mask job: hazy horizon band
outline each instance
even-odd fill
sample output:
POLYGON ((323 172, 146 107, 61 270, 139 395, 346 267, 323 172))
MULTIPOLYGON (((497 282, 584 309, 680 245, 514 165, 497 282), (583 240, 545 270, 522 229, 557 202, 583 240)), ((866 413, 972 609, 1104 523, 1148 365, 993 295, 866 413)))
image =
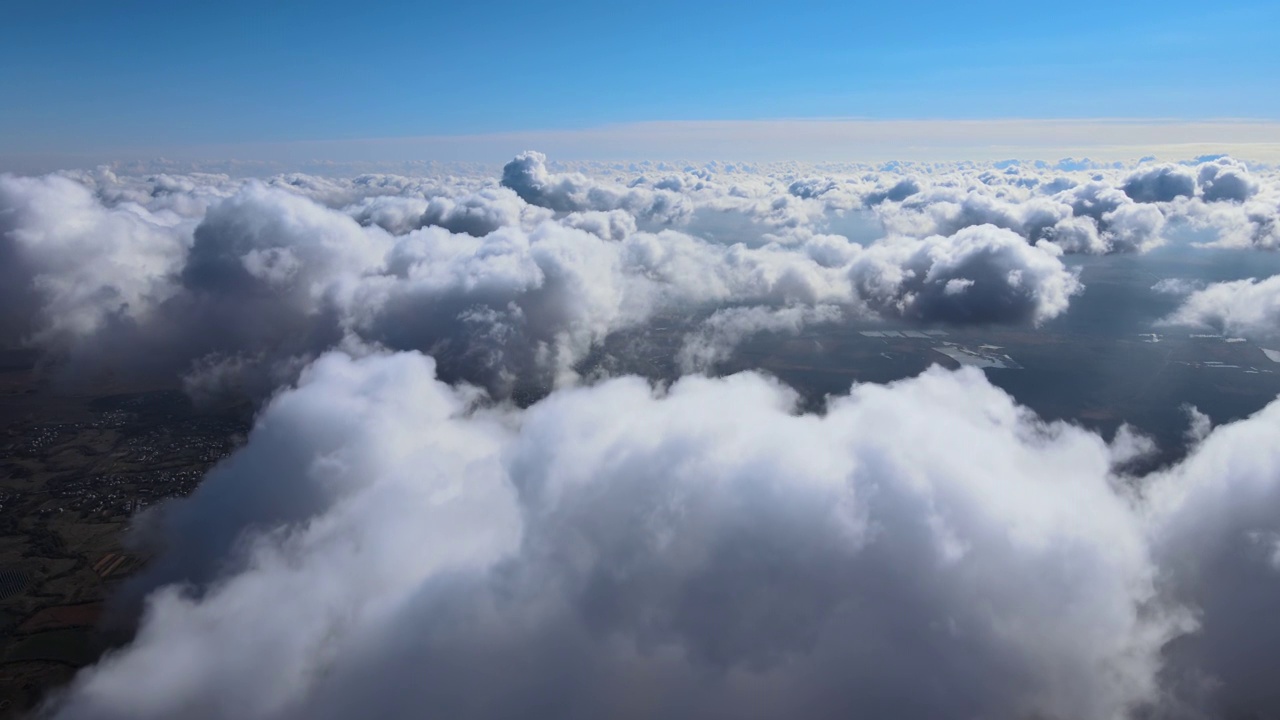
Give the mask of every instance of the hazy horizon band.
POLYGON ((383 163, 412 161, 501 163, 522 150, 538 148, 564 161, 664 160, 778 162, 927 160, 932 161, 1048 160, 1086 156, 1100 161, 1131 160, 1148 155, 1171 161, 1218 153, 1265 163, 1280 161, 1280 121, 1264 119, 1219 119, 1186 121, 1170 119, 944 119, 801 118, 797 119, 650 121, 601 125, 574 129, 529 130, 491 133, 160 146, 151 147, 73 148, 63 152, 23 152, 15 148, 0 148, 0 172, 30 173, 114 163, 163 159, 190 162, 233 159, 291 168, 302 163, 335 162, 383 163))

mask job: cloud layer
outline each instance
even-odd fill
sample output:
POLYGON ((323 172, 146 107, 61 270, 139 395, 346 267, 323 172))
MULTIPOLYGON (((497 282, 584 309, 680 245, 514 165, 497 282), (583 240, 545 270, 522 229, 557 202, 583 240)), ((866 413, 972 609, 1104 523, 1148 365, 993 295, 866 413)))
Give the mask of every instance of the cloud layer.
POLYGON ((836 305, 849 317, 883 316, 930 322, 1041 322, 1061 314, 1078 288, 1055 254, 1143 251, 1179 239, 1233 247, 1275 248, 1279 242, 1280 187, 1274 171, 1221 157, 1185 165, 1103 166, 1093 162, 887 165, 586 164, 569 171, 532 152, 519 155, 498 175, 364 176, 346 179, 290 174, 259 181, 208 175, 117 176, 108 170, 0 179, 0 254, 5 259, 0 342, 33 344, 76 360, 208 375, 210 384, 266 377, 348 339, 433 352, 447 377, 465 377, 494 389, 523 383, 544 386, 573 377, 575 365, 606 336, 663 314, 732 305, 762 307, 836 305))
MULTIPOLYGON (((79 376, 103 369, 184 374, 192 391, 268 387, 326 349, 355 343, 431 352, 446 378, 477 383, 503 395, 521 387, 546 388, 575 381, 580 363, 612 333, 641 326, 660 315, 694 316, 727 305, 808 313, 826 305, 854 318, 894 317, 920 323, 1039 323, 1063 313, 1080 284, 1060 260, 1061 246, 989 224, 957 224, 923 234, 892 234, 868 245, 819 229, 833 211, 828 199, 797 200, 786 183, 772 199, 764 175, 733 172, 745 183, 726 186, 709 170, 692 168, 658 178, 637 177, 625 185, 579 173, 552 173, 540 153, 525 153, 508 165, 501 179, 365 176, 344 180, 298 175, 243 181, 217 176, 123 178, 108 172, 0 178, 6 282, 0 342, 37 346, 69 362, 79 376), (737 218, 743 232, 714 230, 718 216, 737 218)), ((903 181, 896 181, 885 197, 899 197, 903 181)))
MULTIPOLYGON (((57 718, 620 717, 1191 718, 1231 711, 1280 712, 1268 682, 1280 627, 1265 610, 1279 600, 1280 404, 1220 429, 1195 412, 1188 457, 1144 476, 1129 475, 1155 444, 1126 426, 1109 441, 1080 427, 1041 420, 973 370, 928 372, 888 386, 859 385, 805 414, 793 390, 754 372, 712 378, 756 334, 794 335, 813 324, 884 321, 919 326, 1039 325, 1065 315, 1084 286, 1069 254, 1141 253, 1172 244, 1193 252, 1265 252, 1279 247, 1280 179, 1275 170, 1218 156, 1185 163, 726 164, 560 164, 528 151, 495 172, 342 178, 295 174, 248 180, 213 174, 122 176, 108 170, 0 178, 0 344, 35 346, 69 378, 90 381, 102 369, 180 378, 193 397, 245 392, 266 402, 246 446, 207 475, 198 490, 138 519, 157 559, 131 586, 143 609, 137 638, 83 673, 46 713, 57 718), (616 335, 643 338, 646 330, 671 334, 661 345, 678 378, 608 377, 609 363, 590 364, 616 335)), ((1166 322, 1268 338, 1280 324, 1277 278, 1206 284, 1164 280, 1151 290, 1186 296, 1166 322)))

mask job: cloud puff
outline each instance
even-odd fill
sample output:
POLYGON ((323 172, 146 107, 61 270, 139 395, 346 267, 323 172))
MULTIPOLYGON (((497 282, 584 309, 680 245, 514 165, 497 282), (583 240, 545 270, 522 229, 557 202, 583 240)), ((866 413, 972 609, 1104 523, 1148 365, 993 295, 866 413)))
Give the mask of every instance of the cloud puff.
POLYGON ((563 224, 569 227, 585 230, 605 240, 621 240, 637 231, 637 224, 635 218, 629 213, 619 210, 609 211, 591 211, 570 213, 562 219, 563 224))
POLYGON ((1107 718, 1153 696, 1159 644, 1179 625, 1143 608, 1155 597, 1154 575, 1134 513, 1107 479, 1110 451, 1100 439, 1067 425, 1041 425, 973 372, 933 372, 893 387, 860 387, 819 416, 793 415, 794 395, 763 378, 684 379, 663 394, 632 378, 556 394, 522 414, 496 413, 434 379, 431 361, 416 355, 326 356, 267 408, 245 448, 210 475, 195 494, 164 509, 159 519, 170 548, 152 573, 180 567, 184 585, 163 585, 152 594, 136 641, 78 678, 57 717, 344 717, 358 711, 399 718, 446 711, 460 717, 651 715, 769 717, 860 713, 891 707, 901 717, 1046 715, 1107 718))
POLYGON ((1275 402, 1250 419, 1210 431, 1189 458, 1151 483, 1150 496, 1153 556, 1163 571, 1167 599, 1194 608, 1198 629, 1166 649, 1165 685, 1177 699, 1183 715, 1168 713, 1174 717, 1204 717, 1187 709, 1207 710, 1213 717, 1228 717, 1245 709, 1263 716, 1280 712, 1271 671, 1276 643, 1280 642, 1280 627, 1265 610, 1280 599, 1280 571, 1276 563, 1276 540, 1280 534, 1280 456, 1273 439, 1280 430, 1280 402, 1275 402))
POLYGON ((528 203, 564 213, 584 211, 603 211, 624 209, 641 219, 668 223, 686 214, 689 210, 680 195, 670 191, 681 186, 669 184, 651 191, 640 187, 625 188, 595 181, 581 174, 553 174, 545 167, 546 157, 541 153, 531 151, 520 154, 503 168, 502 185, 513 190, 528 203))
POLYGON ((1060 251, 1047 242, 1033 247, 1014 233, 991 226, 965 228, 950 237, 935 236, 917 241, 907 240, 873 246, 854 260, 850 273, 860 293, 875 310, 894 316, 925 322, 976 323, 1039 323, 1065 312, 1071 296, 1081 288, 1077 279, 1059 260, 1060 251))
POLYGON ((149 521, 165 552, 142 579, 152 589, 137 639, 80 675, 50 713, 58 718, 423 716, 445 712, 454 717, 613 716, 781 717, 850 715, 1119 718, 1141 710, 1168 717, 1243 700, 1269 711, 1270 645, 1280 625, 1246 607, 1266 607, 1280 597, 1271 538, 1279 527, 1280 453, 1266 440, 1280 430, 1280 403, 1242 422, 1210 431, 1186 461, 1144 479, 1114 475, 1137 441, 1118 438, 1115 448, 1076 426, 1041 422, 974 371, 934 371, 890 386, 857 386, 818 415, 797 414, 794 393, 758 375, 682 379, 664 391, 632 377, 557 392, 523 412, 489 406, 474 392, 438 382, 431 360, 418 354, 325 355, 265 409, 246 446, 212 472, 195 494, 162 507, 149 521))
MULTIPOLYGON (((1169 242, 1187 224, 1210 234, 1218 244, 1274 247, 1275 218, 1280 214, 1280 185, 1275 170, 1243 163, 1228 157, 1214 157, 1180 165, 1139 162, 1136 167, 1123 164, 1069 163, 896 163, 873 169, 852 165, 830 167, 825 175, 797 168, 791 184, 758 184, 752 195, 754 207, 762 207, 769 198, 785 199, 802 207, 821 208, 820 219, 859 207, 882 222, 888 233, 921 237, 932 234, 950 235, 961 228, 989 224, 1015 231, 1032 243, 1047 240, 1072 253, 1144 252, 1169 242)), ((796 213, 800 228, 822 222, 796 213)))
POLYGON ((183 236, 191 227, 171 214, 158 214, 128 200, 106 208, 85 186, 60 175, 25 178, 0 175, 0 331, 2 340, 13 341, 24 337, 59 346, 72 337, 96 332, 122 316, 146 314, 171 293, 166 280, 181 263, 186 251, 183 236))
POLYGON ((785 194, 766 201, 774 181, 734 170, 730 186, 709 169, 687 168, 678 187, 689 196, 548 172, 540 155, 527 152, 508 165, 505 180, 546 209, 483 177, 437 180, 373 175, 344 180, 297 175, 233 182, 222 176, 120 178, 104 171, 75 177, 4 178, 6 274, 3 341, 41 346, 79 368, 182 374, 192 391, 268 388, 332 346, 371 344, 432 352, 444 377, 481 384, 496 393, 533 392, 576 381, 579 364, 614 332, 640 327, 658 315, 710 313, 724 304, 811 314, 825 304, 852 318, 879 314, 923 322, 1036 323, 1062 313, 1077 283, 1052 252, 985 227, 915 240, 897 237, 861 245, 837 234, 813 232, 810 222, 835 207, 785 194), (716 212, 735 212, 760 233, 749 244, 729 235, 707 239, 663 210, 700 204, 716 212), (716 205, 739 190, 746 205, 716 205))
POLYGON ((1280 275, 1261 280, 1251 279, 1211 284, 1190 294, 1179 308, 1161 322, 1170 325, 1186 325, 1210 329, 1235 335, 1243 335, 1260 339, 1273 339, 1280 336, 1280 275))
POLYGON ((414 195, 381 195, 365 198, 356 204, 346 208, 346 212, 363 225, 376 225, 396 235, 403 235, 413 230, 428 226, 441 227, 455 233, 462 233, 481 237, 508 225, 531 228, 552 215, 549 211, 523 203, 510 189, 487 187, 470 192, 453 188, 425 197, 414 195))
POLYGON ((872 205, 878 204, 886 201, 901 202, 913 195, 921 192, 921 185, 916 179, 909 177, 899 180, 883 190, 874 190, 865 197, 865 203, 872 205))
POLYGON ((1191 228, 1208 233, 1213 239, 1209 245, 1231 248, 1253 248, 1263 250, 1280 250, 1280 196, 1257 197, 1243 203, 1189 203, 1181 217, 1191 228))
POLYGON ((1162 244, 1165 215, 1161 209, 1134 202, 1120 190, 1105 182, 1044 184, 1043 190, 1052 190, 1052 194, 1039 194, 1040 180, 1019 175, 1011 186, 1008 181, 1011 176, 987 177, 985 182, 962 189, 955 184, 944 185, 910 196, 901 203, 882 202, 874 208, 891 233, 918 235, 933 233, 952 234, 964 228, 988 224, 1015 232, 1032 244, 1043 241, 1051 242, 1066 252, 1098 254, 1117 252, 1142 252, 1162 244), (1019 184, 1018 179, 1031 181, 1019 184))
POLYGON ((1196 176, 1186 169, 1173 164, 1164 164, 1138 170, 1125 179, 1123 186, 1124 193, 1135 201, 1143 203, 1168 202, 1180 197, 1192 197, 1196 190, 1196 176))
POLYGON ((1231 201, 1244 202, 1258 192, 1258 184, 1249 174, 1247 168, 1242 164, 1227 157, 1200 165, 1198 179, 1204 200, 1212 202, 1219 201, 1231 201))

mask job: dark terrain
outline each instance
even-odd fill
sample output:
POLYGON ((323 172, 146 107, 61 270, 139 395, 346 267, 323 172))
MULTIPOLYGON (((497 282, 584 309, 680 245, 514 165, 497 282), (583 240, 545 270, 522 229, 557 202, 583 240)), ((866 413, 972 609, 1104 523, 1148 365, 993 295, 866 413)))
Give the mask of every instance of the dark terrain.
POLYGON ((33 706, 50 689, 68 681, 76 669, 94 661, 110 644, 123 638, 105 609, 113 587, 147 561, 126 547, 126 532, 133 514, 165 498, 189 494, 209 467, 230 452, 246 431, 248 416, 244 407, 197 412, 177 388, 118 387, 108 382, 92 393, 70 393, 53 388, 29 352, 0 352, 0 717, 14 717, 33 706))

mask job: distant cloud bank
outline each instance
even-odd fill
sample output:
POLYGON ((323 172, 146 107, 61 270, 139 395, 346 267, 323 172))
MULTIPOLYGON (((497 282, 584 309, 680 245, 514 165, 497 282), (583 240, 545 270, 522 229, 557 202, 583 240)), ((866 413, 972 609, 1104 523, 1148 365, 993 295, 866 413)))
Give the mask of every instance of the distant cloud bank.
POLYGON ((447 379, 465 379, 504 394, 523 384, 544 387, 572 381, 579 363, 612 334, 672 313, 709 313, 724 306, 832 309, 790 315, 789 324, 828 316, 901 319, 919 323, 1040 323, 1063 314, 1082 286, 1063 254, 1140 252, 1164 245, 1178 232, 1208 247, 1273 249, 1280 245, 1280 172, 1220 156, 1189 163, 891 163, 878 165, 591 163, 564 166, 527 151, 493 175, 479 171, 418 177, 378 174, 343 179, 290 173, 260 180, 208 174, 122 176, 105 168, 31 176, 0 176, 0 254, 4 259, 0 342, 41 346, 84 372, 103 365, 186 374, 193 386, 249 381, 258 374, 266 388, 322 351, 348 342, 431 352, 447 379), (837 231, 856 219, 862 238, 837 231))

